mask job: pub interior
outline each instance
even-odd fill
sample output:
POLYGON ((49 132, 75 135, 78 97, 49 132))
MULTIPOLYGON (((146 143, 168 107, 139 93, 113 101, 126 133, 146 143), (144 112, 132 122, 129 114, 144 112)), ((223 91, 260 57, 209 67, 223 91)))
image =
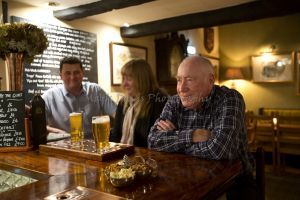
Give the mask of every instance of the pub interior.
MULTIPOLYGON (((71 9, 53 13, 62 1, 53 1, 51 7, 46 0, 36 4, 23 0, 0 0, 2 23, 14 21, 26 21, 42 27, 49 37, 50 48, 43 53, 44 57, 37 56, 31 67, 26 64, 23 81, 26 103, 36 93, 42 93, 47 89, 60 82, 56 73, 58 57, 55 52, 87 55, 84 61, 86 73, 85 80, 97 82, 117 104, 123 95, 118 74, 118 52, 123 51, 132 52, 147 59, 161 87, 165 88, 169 94, 176 94, 176 81, 172 74, 172 62, 179 63, 184 56, 197 54, 208 58, 215 67, 216 83, 235 89, 243 95, 246 106, 246 119, 249 149, 254 155, 257 147, 264 147, 264 170, 266 174, 265 187, 265 199, 297 199, 300 195, 296 190, 300 185, 300 64, 300 4, 293 1, 229 1, 232 3, 250 5, 255 4, 272 7, 255 16, 251 15, 247 6, 242 10, 223 20, 228 13, 224 11, 216 12, 216 19, 201 15, 205 19, 191 20, 189 25, 185 19, 162 20, 160 26, 152 22, 127 27, 111 19, 115 15, 114 11, 103 11, 99 20, 87 10, 93 8, 88 6, 81 13, 71 9), (31 72, 37 70, 42 65, 48 71, 40 76, 31 72), (68 49, 64 44, 73 44, 74 49, 68 49), (175 26, 177 20, 185 23, 175 26), (47 62, 41 63, 40 58, 44 58, 47 62)), ((170 198, 187 199, 225 199, 224 194, 229 183, 240 169, 239 163, 201 161, 195 158, 186 158, 180 155, 161 154, 136 147, 133 155, 154 158, 158 165, 159 175, 148 182, 144 180, 140 182, 138 187, 116 188, 106 181, 103 168, 123 157, 115 157, 111 160, 101 157, 79 154, 75 157, 70 154, 60 155, 47 147, 40 148, 43 153, 31 149, 23 150, 7 150, 0 145, 0 165, 1 175, 6 171, 29 176, 27 185, 0 193, 0 199, 48 199, 55 198, 50 196, 77 187, 77 192, 85 188, 89 196, 95 199, 102 197, 109 199, 166 199, 170 198), (172 187, 173 183, 186 184, 188 189, 172 187), (174 165, 173 175, 168 168, 169 163, 174 165), (202 187, 203 193, 196 195, 197 187, 202 187), (202 177, 203 181, 195 181, 192 177, 202 177)), ((0 59, 0 91, 7 91, 7 74, 4 60, 0 59)), ((152 1, 136 1, 145 5, 153 3, 152 1)), ((131 7, 123 9, 129 15, 131 7)), ((132 154, 132 148, 123 151, 132 154)), ((173 1, 165 0, 165 3, 173 4, 173 1)), ((88 4, 97 1, 82 1, 88 4)), ((192 4, 200 1, 186 1, 192 4)), ((196 10, 190 13, 200 12, 196 10)))

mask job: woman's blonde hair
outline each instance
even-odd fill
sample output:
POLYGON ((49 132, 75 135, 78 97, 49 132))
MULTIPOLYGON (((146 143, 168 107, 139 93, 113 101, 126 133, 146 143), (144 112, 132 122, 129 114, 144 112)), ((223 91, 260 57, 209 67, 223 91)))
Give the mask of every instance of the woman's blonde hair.
MULTIPOLYGON (((158 92, 159 90, 158 84, 153 74, 150 66, 145 60, 141 59, 133 59, 128 62, 122 67, 121 72, 123 78, 124 75, 129 76, 133 79, 135 88, 138 94, 137 95, 135 100, 139 101, 137 104, 136 112, 140 114, 137 114, 141 117, 145 116, 148 113, 150 105, 149 97, 148 95, 152 93, 152 94, 158 92)), ((126 95, 124 99, 125 99, 124 106, 124 112, 126 111, 129 106, 130 102, 130 97, 126 95)))

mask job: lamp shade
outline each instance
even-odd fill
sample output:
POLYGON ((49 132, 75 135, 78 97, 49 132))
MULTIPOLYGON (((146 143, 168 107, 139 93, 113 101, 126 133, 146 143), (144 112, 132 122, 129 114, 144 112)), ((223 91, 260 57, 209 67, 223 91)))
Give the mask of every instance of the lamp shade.
POLYGON ((226 68, 225 77, 228 80, 240 79, 243 79, 244 77, 240 68, 228 68, 227 70, 226 68))

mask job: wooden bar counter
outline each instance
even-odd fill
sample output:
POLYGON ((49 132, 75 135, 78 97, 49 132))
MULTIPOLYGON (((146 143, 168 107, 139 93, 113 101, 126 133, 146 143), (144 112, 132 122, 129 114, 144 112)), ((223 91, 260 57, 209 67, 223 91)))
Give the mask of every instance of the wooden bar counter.
POLYGON ((69 157, 57 155, 55 156, 42 153, 38 150, 23 152, 10 152, 0 153, 0 169, 8 170, 36 178, 39 180, 27 185, 0 193, 0 200, 14 199, 15 200, 20 199, 24 200, 29 199, 43 199, 48 196, 79 186, 97 191, 100 195, 106 193, 124 198, 117 198, 118 199, 128 198, 129 199, 153 199, 157 200, 162 199, 214 199, 223 194, 230 185, 232 181, 241 171, 241 163, 237 161, 217 161, 205 160, 194 157, 181 154, 169 153, 152 151, 145 148, 135 148, 133 153, 129 157, 137 156, 150 157, 156 160, 158 165, 158 174, 156 178, 151 177, 143 180, 138 180, 128 187, 118 188, 113 186, 106 178, 104 174, 104 168, 110 164, 122 160, 120 158, 102 162, 73 157, 69 157), (35 175, 37 171, 39 176, 35 175))

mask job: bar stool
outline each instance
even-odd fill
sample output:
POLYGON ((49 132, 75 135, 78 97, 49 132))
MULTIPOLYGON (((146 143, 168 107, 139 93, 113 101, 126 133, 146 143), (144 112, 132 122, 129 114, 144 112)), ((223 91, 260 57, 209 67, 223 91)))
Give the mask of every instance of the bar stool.
POLYGON ((256 174, 255 176, 256 182, 258 188, 259 198, 261 200, 265 200, 265 153, 263 147, 259 147, 256 149, 255 158, 256 162, 256 166, 255 170, 256 174))

